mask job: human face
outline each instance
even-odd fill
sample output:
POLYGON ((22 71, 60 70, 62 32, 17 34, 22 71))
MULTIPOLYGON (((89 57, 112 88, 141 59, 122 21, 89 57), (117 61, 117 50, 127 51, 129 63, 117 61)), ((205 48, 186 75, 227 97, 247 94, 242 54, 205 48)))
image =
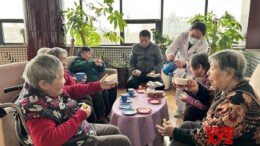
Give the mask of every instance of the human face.
POLYGON ((146 48, 150 43, 150 39, 147 37, 140 36, 139 41, 140 39, 140 45, 144 48, 146 48))
POLYGON ((81 53, 81 57, 85 59, 86 60, 90 60, 92 56, 92 51, 84 51, 81 53))
POLYGON ((64 70, 63 66, 61 66, 58 71, 57 76, 56 74, 56 79, 50 84, 43 80, 40 81, 40 86, 43 92, 47 95, 51 97, 55 97, 59 96, 62 92, 63 87, 65 82, 64 75, 64 70))
POLYGON ((67 71, 67 64, 68 60, 66 55, 64 54, 60 54, 59 57, 60 62, 61 61, 65 71, 66 69, 67 71))
POLYGON ((215 61, 211 61, 210 64, 210 68, 208 72, 209 77, 208 78, 211 82, 212 85, 217 88, 221 90, 225 90, 227 87, 230 81, 228 80, 229 78, 227 77, 227 73, 225 71, 221 71, 221 70, 218 65, 215 61))
POLYGON ((199 67, 195 69, 196 68, 192 68, 190 65, 190 70, 192 74, 196 77, 203 77, 203 76, 205 72, 205 71, 201 65, 199 65, 199 67))
POLYGON ((188 40, 190 44, 194 45, 198 44, 201 40, 203 36, 201 31, 194 29, 189 33, 189 35, 188 40))

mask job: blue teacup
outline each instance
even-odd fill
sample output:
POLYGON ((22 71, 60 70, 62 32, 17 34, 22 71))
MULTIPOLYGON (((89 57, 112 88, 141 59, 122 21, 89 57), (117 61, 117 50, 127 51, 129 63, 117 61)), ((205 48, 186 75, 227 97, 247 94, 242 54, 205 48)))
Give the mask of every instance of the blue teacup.
POLYGON ((129 96, 133 96, 134 94, 135 89, 133 88, 129 88, 128 91, 129 96))
POLYGON ((122 102, 126 102, 128 98, 128 94, 121 94, 121 100, 122 102))
POLYGON ((80 73, 76 73, 76 77, 78 81, 82 81, 85 75, 85 73, 83 72, 78 72, 80 73))
POLYGON ((163 66, 163 70, 162 68, 164 74, 171 76, 174 74, 172 74, 173 72, 176 68, 176 64, 173 62, 169 62, 168 64, 163 66))

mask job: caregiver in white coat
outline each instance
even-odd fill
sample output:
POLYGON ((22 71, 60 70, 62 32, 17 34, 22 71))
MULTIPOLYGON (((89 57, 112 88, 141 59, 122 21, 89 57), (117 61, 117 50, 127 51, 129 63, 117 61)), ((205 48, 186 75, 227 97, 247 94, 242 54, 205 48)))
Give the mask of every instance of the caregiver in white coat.
MULTIPOLYGON (((206 28, 205 24, 200 21, 194 21, 189 31, 181 33, 173 43, 169 46, 168 47, 166 51, 167 60, 170 61, 174 61, 175 59, 175 63, 177 68, 174 72, 174 77, 192 78, 192 75, 189 68, 189 64, 188 63, 192 55, 201 52, 207 53, 208 51, 208 44, 205 38, 204 37, 206 33, 206 28)), ((185 106, 185 102, 182 102, 179 97, 183 92, 182 89, 177 88, 176 91, 176 103, 178 107, 176 112, 173 117, 179 117, 183 115, 184 113, 185 106)))

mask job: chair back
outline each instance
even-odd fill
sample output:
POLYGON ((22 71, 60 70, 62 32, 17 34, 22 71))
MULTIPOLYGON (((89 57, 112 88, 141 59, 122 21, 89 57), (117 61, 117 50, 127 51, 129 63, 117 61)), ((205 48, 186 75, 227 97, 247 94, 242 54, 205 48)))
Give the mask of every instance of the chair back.
POLYGON ((260 79, 259 74, 260 76, 260 64, 258 64, 251 77, 249 83, 253 88, 256 94, 257 94, 258 100, 260 103, 260 98, 259 100, 260 94, 260 79))
MULTIPOLYGON (((27 62, 17 62, 19 63, 14 63, 2 65, 0 65, 0 103, 4 103, 11 102, 13 98, 19 94, 19 91, 16 91, 5 94, 3 90, 5 88, 22 84, 25 82, 22 78, 22 74, 24 70, 25 66, 27 62)), ((20 145, 17 138, 15 134, 15 128, 14 123, 15 123, 13 115, 11 113, 0 119, 0 146, 18 146, 20 145)))

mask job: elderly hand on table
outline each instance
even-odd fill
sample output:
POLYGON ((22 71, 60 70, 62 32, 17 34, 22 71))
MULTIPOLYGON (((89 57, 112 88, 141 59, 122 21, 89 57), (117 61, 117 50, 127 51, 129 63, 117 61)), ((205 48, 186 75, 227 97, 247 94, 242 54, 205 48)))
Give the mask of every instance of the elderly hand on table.
POLYGON ((158 129, 159 133, 163 136, 168 136, 172 137, 174 128, 172 124, 168 121, 163 121, 165 122, 161 125, 163 126, 157 125, 156 126, 158 129))

